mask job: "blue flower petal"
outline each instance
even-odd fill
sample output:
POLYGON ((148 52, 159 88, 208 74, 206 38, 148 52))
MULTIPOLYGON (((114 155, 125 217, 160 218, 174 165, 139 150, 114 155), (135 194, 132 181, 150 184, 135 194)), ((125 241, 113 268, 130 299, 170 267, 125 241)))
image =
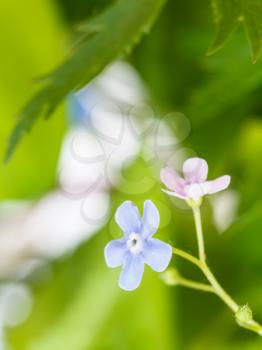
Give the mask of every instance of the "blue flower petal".
POLYGON ((144 262, 151 267, 154 271, 158 272, 162 272, 163 271, 167 268, 172 257, 172 247, 168 244, 157 239, 153 238, 151 239, 145 240, 144 243, 143 250, 144 262))
POLYGON ((107 244, 104 250, 104 254, 107 266, 110 267, 116 267, 122 265, 124 260, 124 256, 127 251, 126 240, 124 239, 121 239, 117 240, 113 240, 107 244))
POLYGON ((142 227, 141 234, 142 234, 144 238, 151 237, 157 230, 159 226, 160 220, 160 218, 159 213, 157 208, 151 200, 148 200, 144 202, 144 209, 142 219, 142 227))
POLYGON ((121 288, 127 291, 131 291, 137 288, 141 282, 144 270, 144 264, 143 259, 141 255, 136 255, 129 253, 131 254, 126 255, 126 259, 121 274, 120 273, 119 284, 120 288, 121 288))
POLYGON ((133 232, 138 233, 140 232, 141 221, 138 209, 131 201, 124 201, 118 208, 115 214, 115 219, 117 223, 125 234, 129 234, 133 232))

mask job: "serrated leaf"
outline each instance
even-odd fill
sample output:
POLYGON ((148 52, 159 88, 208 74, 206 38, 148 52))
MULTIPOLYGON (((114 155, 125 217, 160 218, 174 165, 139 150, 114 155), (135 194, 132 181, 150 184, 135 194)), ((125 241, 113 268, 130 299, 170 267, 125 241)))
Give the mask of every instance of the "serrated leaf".
POLYGON ((10 138, 6 154, 6 160, 9 160, 21 138, 25 133, 29 131, 38 118, 42 116, 48 117, 68 93, 82 87, 86 84, 104 69, 109 63, 123 55, 128 53, 139 40, 143 33, 147 32, 160 10, 166 0, 151 0, 129 1, 122 0, 108 10, 89 22, 88 28, 101 28, 101 30, 94 34, 87 40, 82 41, 68 59, 49 76, 45 80, 45 85, 41 91, 27 104, 20 114, 18 122, 10 138))
POLYGON ((241 23, 243 23, 251 46, 252 54, 252 62, 255 63, 261 50, 262 42, 262 0, 211 0, 214 17, 214 21, 216 26, 216 33, 210 48, 207 53, 209 56, 220 49, 238 26, 241 23))
POLYGON ((262 1, 260 0, 242 0, 245 19, 244 23, 246 28, 247 34, 251 44, 253 57, 252 58, 253 63, 255 63, 257 59, 261 49, 262 43, 262 1))

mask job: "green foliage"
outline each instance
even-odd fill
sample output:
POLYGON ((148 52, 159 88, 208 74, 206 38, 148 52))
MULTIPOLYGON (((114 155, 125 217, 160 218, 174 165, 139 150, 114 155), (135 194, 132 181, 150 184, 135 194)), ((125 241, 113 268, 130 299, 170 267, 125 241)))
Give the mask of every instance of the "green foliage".
POLYGON ((51 74, 44 79, 44 87, 32 99, 24 108, 19 115, 19 121, 10 138, 6 154, 6 159, 9 159, 18 143, 24 134, 29 131, 38 118, 42 116, 46 118, 52 114, 52 113, 67 94, 82 87, 86 84, 105 68, 111 62, 115 59, 126 54, 130 51, 134 44, 138 42, 142 34, 148 32, 152 23, 156 17, 165 0, 156 0, 128 1, 122 0, 105 12, 91 20, 86 27, 87 35, 94 30, 91 28, 102 28, 85 40, 82 40, 79 45, 65 62, 51 74))
POLYGON ((87 1, 83 0, 76 0, 73 2, 70 0, 56 0, 61 10, 64 14, 66 19, 70 25, 73 24, 77 24, 82 21, 92 17, 96 16, 118 0, 91 0, 87 1))
MULTIPOLYGON (((0 1, 0 12, 1 16, 0 25, 1 56, 0 73, 0 118, 1 122, 0 131, 0 158, 3 159, 7 139, 13 127, 15 121, 14 117, 21 106, 36 91, 36 84, 29 79, 41 74, 44 70, 48 70, 62 58, 63 52, 60 39, 64 32, 62 25, 58 18, 58 14, 54 10, 49 1, 41 0, 29 0, 26 2, 0 1)), ((25 141, 19 150, 16 158, 9 164, 0 163, 0 199, 23 198, 34 198, 44 193, 54 185, 57 160, 65 127, 62 109, 60 109, 49 124, 40 123, 25 141)), ((26 119, 23 123, 29 122, 26 119)))
MULTIPOLYGON (((261 284, 262 166, 261 160, 262 144, 262 112, 261 93, 262 89, 261 60, 255 65, 250 65, 248 48, 239 31, 232 36, 231 43, 213 57, 203 56, 210 38, 209 12, 206 1, 189 0, 188 4, 170 0, 150 34, 135 48, 131 60, 148 85, 154 104, 162 114, 174 110, 184 112, 191 124, 191 132, 185 143, 174 148, 174 153, 184 147, 191 152, 207 158, 210 166, 211 177, 228 172, 232 177, 232 188, 239 193, 240 203, 236 220, 223 235, 218 235, 213 223, 212 211, 207 199, 204 204, 203 215, 208 261, 227 290, 243 305, 248 301, 258 320, 262 320, 261 284)), ((131 350, 158 349, 170 350, 235 349, 244 350, 261 348, 261 340, 238 329, 229 311, 213 295, 203 295, 177 287, 168 289, 161 284, 157 275, 147 270, 140 289, 133 293, 125 293, 119 290, 116 284, 118 272, 106 269, 103 258, 103 247, 113 234, 118 233, 112 214, 108 225, 91 240, 87 241, 71 255, 51 262, 52 276, 46 281, 27 281, 33 287, 35 303, 30 318, 7 335, 15 350, 54 349, 58 348, 80 350, 131 350)), ((28 84, 28 78, 38 76, 52 68, 61 58, 63 51, 59 44, 64 32, 57 13, 47 1, 31 0, 26 2, 0 1, 0 33, 3 50, 1 55, 0 104, 1 115, 0 146, 3 156, 6 138, 14 121, 10 118, 35 90, 35 84, 28 84)), ((144 0, 118 3, 99 16, 81 26, 81 41, 64 65, 43 81, 44 89, 26 109, 32 117, 24 117, 20 136, 39 118, 38 111, 45 113, 70 90, 82 85, 112 59, 122 54, 142 28, 144 12, 136 18, 133 10, 141 7, 144 0), (114 20, 120 5, 129 9, 124 22, 129 21, 129 14, 134 22, 125 24, 114 20), (111 28, 127 28, 123 33, 107 31, 101 24, 108 14, 111 28), (83 53, 83 61, 77 62, 75 54, 83 53), (100 65, 90 73, 91 63, 100 65), (117 46, 110 44, 116 35, 117 46), (90 54, 95 48, 96 56, 90 54), (78 81, 71 78, 76 74, 78 81), (98 51, 98 43, 102 45, 98 51)), ((16 156, 6 168, 1 167, 0 178, 1 199, 31 197, 47 192, 54 181, 55 167, 63 130, 63 114, 59 114, 46 123, 38 123, 17 151, 16 156)), ((153 188, 145 196, 155 201, 161 211, 161 238, 192 253, 195 246, 191 216, 160 192, 161 185, 156 181, 158 174, 150 178, 153 188)), ((240 11, 240 1, 220 1, 215 3, 221 15, 217 24, 219 29, 212 49, 218 49, 239 24, 239 14, 251 11, 242 21, 252 37, 255 58, 260 47, 260 1, 244 1, 240 11)), ((119 189, 114 194, 115 208, 122 200, 130 199, 141 205, 144 195, 124 196, 119 189)), ((135 163, 132 169, 127 170, 132 179, 149 177, 146 168, 135 163)), ((196 271, 175 258, 174 262, 185 276, 199 278, 196 271)), ((70 9, 76 5, 74 0, 66 0, 70 9)), ((76 21, 67 10, 68 23, 76 21)), ((84 8, 89 11, 89 3, 84 8)))
POLYGON ((216 26, 216 33, 212 44, 207 54, 212 54, 221 48, 229 37, 241 22, 243 23, 252 49, 252 62, 255 63, 261 50, 262 42, 262 2, 259 0, 211 0, 212 7, 214 15, 214 19, 216 26))

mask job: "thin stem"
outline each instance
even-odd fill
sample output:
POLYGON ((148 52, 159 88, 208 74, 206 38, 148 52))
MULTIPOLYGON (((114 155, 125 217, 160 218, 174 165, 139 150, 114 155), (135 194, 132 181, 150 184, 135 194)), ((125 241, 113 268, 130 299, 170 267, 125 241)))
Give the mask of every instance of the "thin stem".
POLYGON ((200 283, 190 280, 188 280, 180 276, 176 278, 176 283, 183 286, 194 289, 215 293, 233 312, 236 318, 237 323, 242 327, 249 330, 254 332, 262 336, 262 326, 252 318, 252 313, 250 309, 251 315, 246 316, 246 314, 243 310, 248 306, 239 306, 229 295, 222 287, 217 280, 206 263, 201 261, 192 255, 177 248, 173 248, 173 253, 176 255, 181 257, 197 266, 203 273, 206 277, 210 284, 210 285, 200 283))
POLYGON ((231 308, 233 312, 238 312, 236 311, 240 308, 239 307, 234 301, 224 290, 218 282, 206 263, 201 262, 201 261, 190 254, 185 252, 184 251, 177 248, 173 248, 173 252, 174 254, 183 258, 197 266, 201 270, 208 280, 213 288, 216 294, 231 308))
POLYGON ((239 326, 254 332, 262 336, 262 326, 257 322, 253 319, 252 312, 247 305, 243 306, 238 305, 228 293, 224 290, 215 277, 208 266, 204 263, 201 270, 215 290, 215 294, 232 310, 235 315, 236 320, 239 326), (247 312, 244 310, 246 309, 250 310, 247 312))
POLYGON ((180 249, 176 248, 173 247, 173 254, 181 257, 188 261, 189 261, 201 269, 201 262, 197 258, 186 252, 180 249))
POLYGON ((236 317, 236 320, 239 326, 254 332, 261 336, 262 336, 262 326, 257 322, 252 319, 245 321, 244 322, 240 320, 236 317))
MULTIPOLYGON (((213 292, 232 310, 235 315, 237 323, 242 327, 250 330, 262 336, 262 326, 257 322, 253 319, 252 312, 247 305, 239 306, 227 292, 223 289, 206 263, 206 259, 202 226, 200 211, 199 206, 192 206, 197 236, 199 255, 199 259, 198 259, 182 250, 173 247, 173 253, 189 261, 198 267, 203 273, 206 277, 209 282, 213 292)), ((202 288, 194 288, 196 282, 188 280, 183 281, 182 278, 183 285, 191 288, 198 289, 202 288)), ((206 285, 204 287, 206 290, 206 285)))
POLYGON ((196 229, 198 246, 199 256, 200 261, 204 263, 206 258, 205 253, 204 241, 203 234, 201 219, 200 208, 199 206, 194 206, 192 207, 194 219, 196 229))
POLYGON ((188 279, 184 278, 180 276, 181 277, 177 278, 176 283, 177 284, 181 286, 182 286, 193 289, 198 290, 205 292, 215 293, 215 291, 213 287, 207 284, 201 283, 188 279))
POLYGON ((250 330, 262 335, 262 327, 260 324, 253 320, 252 311, 246 306, 242 307, 237 304, 231 297, 222 287, 217 280, 206 263, 206 258, 205 253, 203 233, 202 226, 200 210, 200 205, 195 205, 197 206, 192 206, 193 213, 197 235, 198 246, 199 250, 199 257, 200 263, 199 267, 208 280, 215 291, 216 295, 218 295, 230 309, 234 312, 236 319, 237 323, 242 327, 250 330))
POLYGON ((200 206, 194 206, 192 207, 197 236, 198 245, 199 251, 199 258, 201 262, 201 264, 200 268, 210 283, 214 288, 217 295, 228 305, 231 310, 235 313, 239 310, 239 306, 225 291, 218 282, 217 280, 206 263, 206 259, 204 243, 202 224, 200 210, 200 206))
POLYGON ((174 254, 183 258, 197 266, 203 273, 213 288, 213 292, 214 292, 229 306, 231 310, 235 313, 238 311, 239 307, 240 306, 236 303, 234 301, 225 291, 218 282, 217 280, 205 262, 204 263, 190 254, 181 250, 177 248, 173 248, 173 252, 174 254))
POLYGON ((218 282, 208 266, 204 263, 201 268, 201 269, 203 273, 206 277, 214 289, 216 294, 225 302, 231 310, 235 313, 238 311, 240 306, 236 303, 222 287, 218 282))

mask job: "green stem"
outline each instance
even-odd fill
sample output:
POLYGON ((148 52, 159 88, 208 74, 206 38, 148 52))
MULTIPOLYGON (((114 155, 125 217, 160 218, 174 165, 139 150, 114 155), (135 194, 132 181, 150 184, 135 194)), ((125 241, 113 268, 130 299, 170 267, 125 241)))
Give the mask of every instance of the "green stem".
POLYGON ((228 295, 218 282, 217 280, 206 263, 201 261, 195 257, 188 253, 184 252, 184 251, 177 248, 173 248, 173 254, 181 257, 197 266, 203 273, 206 277, 207 279, 210 283, 213 289, 213 292, 219 296, 230 308, 235 314, 239 310, 239 305, 235 303, 233 299, 228 295))
POLYGON ((201 262, 197 258, 186 252, 180 249, 176 248, 173 247, 173 254, 179 256, 192 263, 201 269, 201 262))
POLYGON ((217 280, 206 263, 206 259, 204 243, 202 224, 200 210, 200 206, 194 206, 192 207, 194 219, 196 229, 197 237, 199 252, 199 259, 201 262, 200 268, 207 279, 214 288, 215 289, 215 293, 226 303, 231 310, 235 313, 239 310, 239 306, 225 291, 218 282, 217 280))
POLYGON ((201 268, 202 271, 204 275, 205 275, 207 279, 213 287, 215 291, 215 292, 235 314, 238 311, 240 306, 236 303, 222 287, 218 282, 208 266, 204 263, 201 268))
MULTIPOLYGON (((196 281, 189 279, 185 278, 179 274, 179 272, 174 268, 170 268, 163 273, 161 275, 162 280, 168 285, 173 286, 178 285, 206 292, 210 292, 215 293, 215 292, 214 288, 210 284, 200 283, 196 281)), ((185 253, 185 256, 187 256, 187 253, 185 253)))
POLYGON ((203 234, 201 219, 200 208, 199 206, 194 206, 192 207, 194 219, 197 235, 198 249, 199 253, 199 257, 200 261, 204 263, 206 258, 205 253, 204 241, 203 234))
POLYGON ((181 277, 177 278, 176 283, 177 284, 181 286, 182 286, 193 289, 198 290, 205 292, 215 293, 215 292, 214 288, 210 285, 202 283, 197 282, 189 279, 184 278, 180 276, 181 277))
POLYGON ((239 326, 254 332, 262 336, 262 326, 252 318, 252 313, 248 306, 239 306, 229 295, 222 287, 217 280, 206 263, 201 262, 200 260, 188 253, 181 250, 177 248, 173 248, 173 253, 192 263, 198 267, 203 273, 206 277, 210 284, 210 286, 208 285, 185 279, 181 277, 177 279, 177 283, 186 287, 204 291, 208 291, 215 294, 232 310, 235 315, 236 320, 239 326), (244 311, 245 307, 249 309, 249 313, 244 311))
POLYGON ((199 255, 199 259, 184 251, 177 248, 173 248, 173 253, 176 255, 181 257, 197 266, 203 273, 209 282, 210 286, 181 278, 181 282, 179 279, 180 284, 190 288, 207 291, 208 286, 208 291, 212 291, 214 293, 232 310, 235 315, 236 320, 239 326, 243 327, 256 333, 262 336, 262 326, 257 322, 253 318, 251 309, 246 305, 242 306, 238 305, 228 293, 223 289, 206 263, 206 259, 205 252, 203 234, 202 225, 199 205, 192 205, 193 214, 194 218, 197 236, 199 255))

